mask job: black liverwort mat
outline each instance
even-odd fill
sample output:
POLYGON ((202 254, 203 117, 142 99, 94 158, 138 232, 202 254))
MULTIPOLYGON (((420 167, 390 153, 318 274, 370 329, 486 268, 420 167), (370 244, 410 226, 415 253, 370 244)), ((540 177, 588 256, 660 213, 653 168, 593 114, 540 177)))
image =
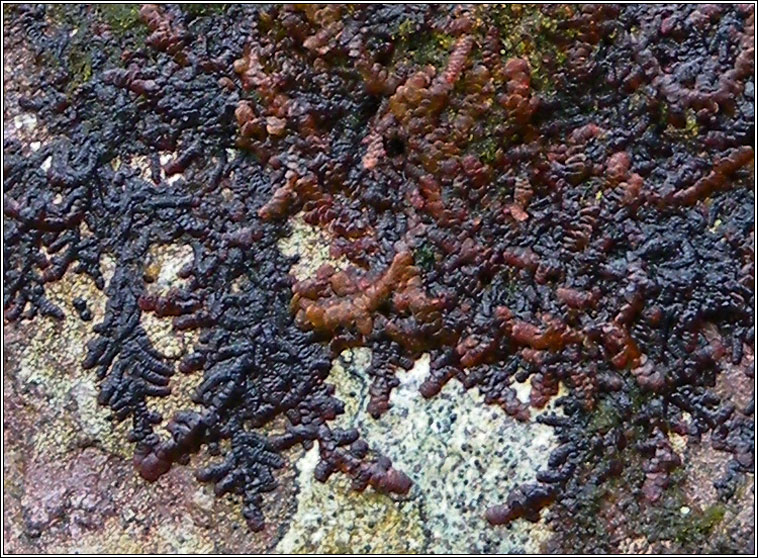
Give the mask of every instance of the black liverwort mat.
MULTIPOLYGON (((7 321, 63 317, 63 311, 46 297, 46 285, 70 273, 87 273, 108 298, 105 319, 95 324, 83 367, 98 371, 100 399, 116 420, 130 420, 136 469, 152 481, 205 446, 219 458, 197 478, 215 484, 217 494, 240 494, 250 529, 263 528, 262 494, 274 488, 285 448, 320 443, 319 481, 337 472, 351 476, 355 488, 406 494, 412 480, 362 441, 359 432, 329 426, 343 408, 328 380, 332 359, 348 347, 372 348, 370 414, 386 412, 397 377, 425 352, 431 355, 431 370, 420 395, 432 399, 448 380, 481 390, 487 402, 523 421, 562 391, 556 409, 537 419, 554 427, 561 443, 533 480, 481 514, 492 524, 539 519, 543 509, 575 549, 613 550, 613 540, 599 535, 589 507, 605 483, 625 485, 626 511, 646 518, 677 484, 681 462, 669 435, 698 439, 707 432, 713 448, 734 456, 714 484, 726 502, 743 474, 753 470, 753 403, 739 409, 712 389, 725 364, 733 363, 752 379, 753 369, 744 348, 754 342, 754 260, 754 15, 752 6, 406 6, 194 7, 125 5, 114 11, 104 6, 14 6, 5 12, 6 48, 23 45, 34 57, 19 105, 45 126, 51 139, 34 152, 15 139, 4 139, 4 308, 7 321), (287 218, 296 215, 329 235, 331 256, 350 262, 346 270, 325 266, 300 282, 288 272, 295 260, 281 254, 276 243, 291 233, 287 218), (160 295, 151 291, 144 261, 151 246, 191 245, 194 260, 179 272, 185 284, 160 295), (148 311, 200 336, 195 348, 176 362, 152 346, 139 318, 148 311), (163 418, 151 403, 169 394, 175 373, 196 377, 195 407, 163 418), (530 380, 530 403, 520 402, 511 384, 530 380), (115 260, 115 273, 106 285, 100 266, 104 254, 115 260), (287 427, 275 435, 262 430, 284 416, 287 427), (169 438, 154 431, 158 423, 168 424, 169 438), (146 157, 147 173, 134 163, 146 157)), ((92 319, 85 299, 73 304, 82 320, 92 319)))

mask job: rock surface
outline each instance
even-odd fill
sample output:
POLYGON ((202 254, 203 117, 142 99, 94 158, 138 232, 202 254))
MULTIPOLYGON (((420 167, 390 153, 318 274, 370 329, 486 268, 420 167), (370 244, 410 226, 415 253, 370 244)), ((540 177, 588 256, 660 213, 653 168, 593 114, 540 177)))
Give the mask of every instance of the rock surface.
MULTIPOLYGON (((354 552, 387 553, 534 553, 570 546, 544 517, 535 523, 520 518, 507 526, 490 527, 483 514, 488 507, 501 503, 510 490, 533 480, 557 445, 553 429, 537 421, 538 412, 523 422, 506 415, 500 408, 486 405, 476 389, 466 390, 456 381, 448 382, 437 396, 427 401, 418 391, 430 364, 426 355, 408 372, 400 371, 388 411, 376 420, 368 412, 370 350, 350 349, 334 361, 329 380, 346 409, 334 425, 359 428, 365 442, 385 455, 414 482, 408 496, 389 496, 370 489, 354 492, 345 476, 333 475, 324 484, 313 478, 320 447, 289 449, 286 466, 277 472, 278 488, 265 496, 266 528, 257 534, 248 531, 235 498, 216 498, 211 486, 198 484, 193 471, 210 459, 204 452, 193 457, 190 466, 176 466, 154 483, 147 483, 134 470, 126 424, 112 422, 107 409, 97 404, 98 378, 81 366, 94 325, 102 319, 107 299, 87 276, 71 273, 49 287, 47 295, 67 312, 63 321, 38 316, 33 322, 4 323, 3 424, 3 550, 10 553, 147 553, 170 552, 203 553, 331 553, 354 552), (85 298, 91 320, 80 320, 73 301, 85 298)), ((645 517, 655 528, 642 536, 629 521, 636 517, 624 503, 624 485, 611 484, 603 502, 597 506, 597 519, 625 552, 675 552, 696 538, 703 552, 730 549, 754 550, 754 477, 747 473, 730 501, 724 503, 712 483, 726 468, 732 455, 713 451, 707 434, 699 442, 670 433, 670 444, 681 460, 682 489, 645 517)), ((44 125, 18 105, 16 95, 25 88, 23 48, 16 46, 5 58, 4 138, 17 138, 30 152, 39 150, 48 139, 44 125)), ((291 274, 304 280, 327 261, 339 269, 344 262, 329 257, 329 240, 296 217, 292 222, 294 234, 279 245, 284 255, 301 255, 291 274)), ((188 246, 170 244, 152 252, 146 268, 156 292, 164 292, 181 282, 176 273, 192 254, 188 246)), ((754 399, 754 387, 742 369, 754 367, 752 349, 746 348, 743 360, 720 376, 715 390, 742 409, 754 399)), ((169 322, 144 312, 143 325, 155 347, 168 358, 183 356, 191 348, 195 334, 172 332, 169 322)), ((160 410, 168 417, 181 401, 185 406, 194 385, 180 374, 172 379, 172 395, 160 401, 160 410)), ((529 386, 515 386, 521 399, 528 401, 529 386)), ((134 160, 128 163, 146 172, 147 163, 134 160)), ((107 281, 112 265, 101 261, 107 281)))
MULTIPOLYGON (((433 400, 425 400, 417 390, 428 369, 428 358, 422 358, 411 371, 400 375, 400 384, 392 394, 390 410, 377 420, 367 414, 368 388, 365 372, 372 356, 367 349, 346 350, 334 364, 330 377, 345 405, 345 413, 336 420, 340 426, 361 428, 367 442, 390 457, 415 482, 408 497, 395 498, 368 490, 362 493, 351 491, 348 480, 336 474, 323 484, 312 476, 318 460, 318 446, 289 455, 296 468, 279 476, 280 488, 267 497, 272 515, 264 533, 248 534, 235 500, 214 498, 210 487, 196 484, 191 467, 176 467, 154 484, 145 483, 134 471, 122 426, 110 424, 107 411, 96 404, 96 378, 79 367, 91 326, 70 312, 62 324, 46 318, 33 325, 5 325, 4 540, 8 552, 227 552, 336 553, 347 552, 538 553, 552 536, 549 525, 521 520, 509 526, 489 527, 482 513, 511 489, 529 481, 556 445, 551 428, 534 421, 518 422, 497 408, 483 405, 479 394, 451 381, 433 400)), ((752 532, 754 519, 750 513, 754 492, 752 477, 745 483, 737 499, 722 507, 710 480, 726 465, 724 455, 711 452, 705 439, 702 444, 674 444, 685 460, 687 505, 678 510, 684 519, 691 509, 714 510, 720 521, 713 540, 723 537, 738 541, 752 532)), ((78 278, 57 283, 55 298, 65 306, 76 296, 87 295, 96 320, 106 301, 87 279, 78 278)), ((170 249, 156 256, 168 286, 180 250, 170 249)), ((301 228, 285 246, 322 248, 301 228)), ((154 331, 155 339, 163 351, 171 352, 176 336, 154 331)), ((647 540, 629 539, 625 546, 630 553, 655 548, 647 540)), ((305 262, 319 257, 304 250, 305 262)))

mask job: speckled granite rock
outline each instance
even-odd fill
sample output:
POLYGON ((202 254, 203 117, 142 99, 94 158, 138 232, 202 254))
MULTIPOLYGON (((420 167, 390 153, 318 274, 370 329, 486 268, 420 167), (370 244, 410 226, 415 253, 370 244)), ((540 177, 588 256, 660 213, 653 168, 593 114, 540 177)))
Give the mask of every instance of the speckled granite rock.
POLYGON ((346 413, 336 421, 346 427, 358 427, 371 447, 389 456, 415 482, 408 498, 395 502, 393 506, 402 512, 403 521, 399 523, 387 507, 393 504, 388 496, 370 495, 360 498, 337 489, 344 481, 329 481, 330 488, 314 481, 311 473, 316 463, 313 449, 301 463, 299 507, 290 530, 277 548, 283 551, 309 551, 334 552, 351 548, 374 552, 410 551, 443 552, 535 552, 550 532, 543 524, 518 523, 510 527, 491 528, 486 523, 483 512, 487 507, 498 503, 502 494, 531 479, 534 471, 554 447, 551 429, 538 423, 519 423, 496 408, 484 406, 477 392, 467 392, 457 383, 448 383, 439 396, 427 402, 417 389, 428 371, 428 358, 421 358, 412 370, 402 375, 400 386, 392 393, 390 410, 378 420, 372 419, 365 410, 368 402, 368 386, 364 373, 371 356, 366 350, 345 351, 329 377, 336 384, 338 396, 346 402, 346 413), (382 519, 367 523, 365 516, 382 519))

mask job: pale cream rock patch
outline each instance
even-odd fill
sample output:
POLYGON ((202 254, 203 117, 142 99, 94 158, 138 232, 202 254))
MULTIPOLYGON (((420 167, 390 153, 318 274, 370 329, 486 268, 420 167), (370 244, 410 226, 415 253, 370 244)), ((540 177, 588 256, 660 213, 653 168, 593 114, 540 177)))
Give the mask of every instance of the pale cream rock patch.
POLYGON ((300 260, 292 266, 290 272, 297 280, 301 281, 314 276, 319 267, 325 264, 329 264, 339 271, 348 267, 348 262, 345 258, 333 259, 329 253, 330 240, 327 234, 318 228, 308 224, 303 219, 302 215, 298 214, 289 220, 293 230, 291 235, 279 241, 278 247, 285 256, 290 256, 300 255, 300 260))
POLYGON ((426 540, 418 507, 413 502, 396 502, 387 496, 370 491, 359 493, 351 490, 347 479, 341 475, 334 475, 325 483, 317 482, 313 476, 319 457, 318 443, 297 462, 299 492, 297 510, 291 520, 289 529, 276 547, 275 553, 415 553, 423 551, 426 540))
POLYGON ((25 129, 30 131, 35 129, 37 125, 37 118, 35 114, 29 113, 23 113, 12 118, 16 129, 25 129))
POLYGON ((394 530, 382 528, 383 537, 377 539, 375 530, 385 521, 391 507, 402 511, 407 526, 419 520, 415 526, 423 535, 416 543, 426 552, 536 552, 551 533, 543 522, 535 524, 519 520, 506 527, 492 527, 485 521, 484 512, 490 506, 502 503, 510 491, 525 482, 534 482, 536 471, 544 466, 550 453, 558 444, 551 428, 536 422, 521 423, 508 416, 499 408, 487 405, 476 389, 466 391, 458 382, 450 381, 436 397, 426 401, 417 390, 429 371, 429 356, 421 357, 411 371, 398 371, 399 386, 392 392, 390 410, 376 421, 367 412, 369 379, 365 373, 371 357, 367 348, 344 351, 335 364, 328 380, 336 386, 336 397, 345 402, 345 413, 333 421, 337 426, 357 428, 373 449, 386 455, 413 480, 414 484, 406 499, 377 494, 370 489, 360 495, 339 489, 349 484, 336 473, 325 485, 314 480, 312 474, 318 460, 317 450, 313 449, 298 463, 300 491, 297 510, 289 530, 277 547, 279 552, 336 552, 340 547, 335 541, 351 541, 353 551, 384 552, 399 535, 394 530), (365 523, 355 520, 356 514, 367 513, 366 506, 378 517, 376 526, 366 530, 365 523))
POLYGON ((511 386, 514 390, 518 399, 524 404, 528 404, 530 400, 531 388, 531 384, 528 378, 523 382, 518 382, 514 381, 511 386))
MULTIPOLYGON (((136 155, 131 157, 128 163, 131 167, 136 168, 139 172, 140 177, 144 180, 151 183, 153 182, 152 175, 150 158, 143 155, 136 155)), ((170 184, 181 178, 182 173, 178 173, 167 178, 164 168, 175 156, 175 152, 161 151, 158 156, 160 165, 160 180, 165 181, 170 184)), ((111 165, 114 171, 119 169, 123 162, 118 156, 111 161, 111 165)))
MULTIPOLYGON (((103 450, 116 455, 129 455, 131 451, 124 437, 127 427, 126 423, 114 424, 108 420, 109 410, 97 404, 98 382, 95 370, 84 370, 81 365, 86 355, 86 342, 93 337, 92 326, 103 319, 106 301, 105 294, 97 289, 89 276, 67 273, 61 280, 47 285, 46 296, 64 310, 63 321, 42 317, 38 318, 29 338, 21 352, 15 377, 24 390, 37 392, 41 397, 35 400, 56 412, 56 419, 46 428, 35 430, 33 435, 35 448, 49 455, 61 455, 78 445, 95 441, 103 450), (94 318, 89 322, 81 321, 73 307, 72 300, 79 296, 86 300, 94 318)), ((113 271, 106 261, 104 275, 109 277, 113 271)))
MULTIPOLYGON (((152 281, 146 285, 149 294, 165 296, 171 288, 181 288, 187 281, 178 277, 178 272, 194 258, 191 246, 187 244, 152 245, 146 258, 144 272, 152 281)), ((142 312, 141 323, 154 348, 166 358, 176 362, 191 351, 196 343, 200 332, 194 330, 177 331, 173 327, 172 317, 158 317, 154 312, 142 312)), ((197 386, 202 380, 202 376, 197 374, 183 374, 176 369, 169 383, 171 392, 168 396, 154 399, 152 406, 165 418, 156 428, 156 432, 166 437, 171 435, 166 429, 169 419, 177 412, 183 410, 203 410, 200 405, 191 400, 197 386)))

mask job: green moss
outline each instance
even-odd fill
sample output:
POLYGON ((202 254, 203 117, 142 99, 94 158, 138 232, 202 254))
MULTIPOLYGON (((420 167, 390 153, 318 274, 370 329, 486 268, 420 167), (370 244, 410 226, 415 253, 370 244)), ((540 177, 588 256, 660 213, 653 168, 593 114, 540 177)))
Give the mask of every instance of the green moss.
POLYGON ((228 4, 219 4, 200 3, 196 4, 186 4, 181 6, 184 12, 194 17, 201 17, 218 14, 225 12, 228 7, 228 4))
POLYGON ((688 109, 686 113, 686 120, 685 129, 686 133, 693 137, 697 136, 699 132, 699 128, 695 112, 693 109, 688 109))
POLYGON ((624 390, 629 397, 631 405, 622 405, 613 394, 602 397, 597 401, 595 407, 590 416, 588 424, 589 431, 595 433, 604 434, 614 428, 619 427, 625 424, 630 413, 634 413, 640 410, 649 398, 638 386, 636 382, 633 378, 625 378, 626 386, 624 390))
POLYGON ((69 26, 74 28, 78 28, 82 21, 83 15, 82 13, 83 7, 75 7, 71 5, 61 4, 54 4, 46 6, 46 15, 53 23, 69 26))
MULTIPOLYGON (((661 550, 655 543, 663 543, 668 550, 674 552, 697 552, 712 542, 718 526, 723 522, 726 512, 725 504, 716 503, 704 509, 691 509, 681 487, 686 475, 681 469, 672 472, 669 479, 670 485, 660 501, 651 504, 640 495, 639 490, 646 478, 641 459, 623 450, 617 457, 626 461, 626 467, 621 476, 611 478, 599 485, 593 483, 589 477, 576 483, 580 492, 576 499, 581 505, 570 510, 569 529, 562 534, 562 544, 565 548, 582 549, 587 541, 608 541, 608 546, 601 549, 606 552, 619 552, 606 534, 608 519, 619 513, 623 513, 625 525, 620 534, 625 538, 642 537, 656 549, 661 550)), ((587 472, 578 472, 580 476, 587 472)))
POLYGON ((439 68, 443 67, 456 40, 455 37, 436 31, 418 32, 418 23, 411 19, 405 19, 392 35, 396 45, 395 54, 395 60, 408 59, 414 63, 421 66, 429 64, 439 68))
POLYGON ((716 527, 723 521, 726 513, 726 507, 721 503, 715 503, 699 514, 695 514, 685 527, 685 532, 680 532, 680 535, 686 535, 684 540, 690 540, 694 537, 686 537, 688 533, 694 534, 692 535, 705 537, 711 534, 716 527))
POLYGON ((591 431, 601 433, 606 433, 621 423, 621 416, 614 407, 613 403, 606 398, 604 398, 599 401, 590 421, 589 427, 591 431))
POLYGON ((139 14, 140 4, 98 4, 97 11, 102 20, 106 22, 110 28, 112 32, 119 36, 132 32, 146 35, 147 29, 142 23, 139 14))
MULTIPOLYGON (((571 511, 571 528, 562 537, 562 544, 563 548, 580 549, 586 550, 586 544, 588 540, 601 541, 606 544, 609 539, 605 523, 601 518, 604 507, 613 494, 611 485, 600 485, 587 483, 579 491, 577 498, 580 505, 571 511)), ((614 550, 611 546, 598 549, 593 547, 593 552, 610 552, 614 550)))
MULTIPOLYGON (((553 13, 548 13, 543 6, 533 5, 512 5, 485 6, 481 9, 488 9, 498 27, 503 48, 499 52, 504 59, 518 57, 527 59, 530 65, 532 86, 537 90, 546 91, 554 91, 551 76, 554 70, 564 65, 566 61, 566 45, 576 36, 576 31, 559 29, 559 20, 571 14, 559 14, 556 7, 553 13)), ((561 9, 572 10, 574 8, 567 7, 561 9)))
POLYGON ((242 93, 242 99, 247 100, 252 100, 255 104, 259 105, 263 105, 263 100, 259 92, 255 89, 251 89, 242 93))
POLYGON ((396 61, 407 59, 420 66, 432 65, 439 69, 445 65, 451 49, 455 42, 455 37, 436 31, 428 32, 417 32, 417 24, 408 18, 400 24, 393 35, 396 46, 394 57, 396 61))
POLYGON ((401 41, 409 41, 411 36, 416 31, 416 26, 414 22, 410 19, 405 19, 399 26, 397 31, 394 36, 395 39, 401 41))
MULTIPOLYGON (((717 502, 701 510, 696 508, 692 509, 687 505, 687 501, 681 490, 676 486, 667 491, 664 501, 657 506, 650 508, 650 520, 647 524, 646 535, 650 541, 675 541, 683 551, 690 549, 695 550, 702 548, 714 531, 722 522, 726 513, 726 508, 724 504, 717 502)), ((680 484, 682 472, 672 475, 672 480, 675 485, 680 484)))
MULTIPOLYGON (((560 12, 558 8, 549 11, 540 6, 522 5, 489 5, 478 8, 486 11, 481 20, 476 20, 472 33, 482 45, 487 28, 481 21, 493 21, 499 30, 502 46, 500 53, 504 60, 516 57, 526 58, 530 64, 532 84, 539 91, 553 91, 551 74, 566 63, 566 48, 575 35, 577 31, 560 29, 558 21, 571 14, 560 12)), ((436 31, 419 32, 417 23, 408 18, 400 24, 393 35, 396 44, 395 61, 406 59, 418 65, 431 65, 439 69, 445 65, 457 37, 436 31)), ((476 47, 470 56, 476 61, 482 54, 476 47)), ((570 11, 574 8, 563 8, 570 11)))
POLYGON ((90 53, 80 48, 72 48, 69 53, 69 65, 70 80, 68 84, 68 90, 71 91, 90 80, 92 76, 92 59, 90 53))
POLYGON ((450 51, 455 41, 454 37, 437 32, 434 32, 412 42, 410 51, 415 62, 420 65, 431 65, 440 68, 444 66, 449 56, 450 51))
POLYGON ((93 72, 91 53, 87 50, 90 44, 85 38, 89 35, 91 12, 87 6, 57 4, 46 6, 46 15, 52 26, 67 29, 70 38, 69 42, 61 56, 55 56, 51 53, 44 53, 40 61, 41 65, 51 68, 56 67, 63 67, 68 71, 69 79, 66 88, 66 92, 69 96, 74 90, 91 79, 93 72))
MULTIPOLYGON (((44 60, 45 65, 64 65, 69 75, 69 80, 66 87, 66 92, 70 97, 82 85, 90 81, 96 69, 93 65, 93 46, 90 40, 92 27, 98 20, 107 24, 113 33, 130 41, 141 42, 147 34, 147 28, 139 21, 139 4, 102 4, 94 6, 59 5, 48 6, 47 15, 53 25, 68 29, 71 39, 60 60, 44 60)), ((118 63, 120 50, 111 46, 105 46, 105 53, 111 62, 118 63)))
POLYGON ((435 252, 433 246, 428 243, 424 243, 415 250, 414 255, 414 260, 415 264, 425 270, 430 270, 433 266, 435 262, 435 252))
POLYGON ((469 151, 476 156, 483 162, 487 164, 491 164, 496 160, 499 147, 499 143, 494 136, 486 136, 477 140, 475 140, 469 144, 469 151))
POLYGON ((350 112, 341 121, 346 129, 352 130, 356 133, 360 131, 361 127, 365 125, 365 121, 358 114, 350 112))

